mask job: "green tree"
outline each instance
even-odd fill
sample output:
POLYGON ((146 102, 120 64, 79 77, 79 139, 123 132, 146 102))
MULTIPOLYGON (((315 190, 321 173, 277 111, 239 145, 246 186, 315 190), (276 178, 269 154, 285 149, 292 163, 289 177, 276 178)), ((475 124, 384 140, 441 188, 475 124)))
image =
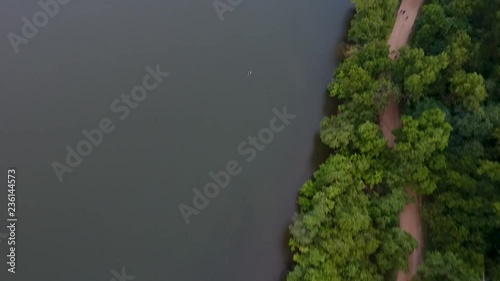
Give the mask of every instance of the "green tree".
POLYGON ((470 60, 473 53, 477 52, 477 45, 474 45, 471 38, 467 32, 460 30, 454 35, 450 44, 446 46, 444 51, 447 55, 449 59, 448 71, 455 72, 462 69, 467 63, 470 60))
POLYGON ((435 55, 441 53, 446 45, 445 39, 448 34, 450 27, 443 7, 437 3, 433 3, 422 6, 421 10, 421 16, 417 18, 415 25, 416 32, 413 40, 415 47, 424 49, 428 54, 435 55))
POLYGON ((397 181, 403 186, 409 185, 422 194, 429 194, 436 190, 438 177, 435 172, 446 168, 446 161, 442 152, 447 146, 452 126, 445 121, 445 113, 437 108, 423 111, 421 118, 415 119, 410 116, 402 116, 402 128, 395 131, 396 139, 396 145, 394 150, 397 161, 394 162, 394 170, 397 171, 397 181))
POLYGON ((484 83, 482 76, 476 73, 467 73, 464 71, 458 71, 453 76, 451 80, 451 91, 453 96, 462 102, 463 106, 469 110, 473 112, 479 113, 483 113, 482 104, 485 99, 487 95, 484 83))
POLYGON ((447 252, 443 253, 437 252, 430 252, 426 254, 425 262, 420 267, 418 273, 419 281, 473 281, 475 280, 480 281, 482 276, 478 273, 469 268, 467 264, 458 258, 453 253, 447 252))
POLYGON ((397 0, 390 0, 386 1, 380 0, 353 0, 356 8, 356 13, 349 29, 349 41, 359 44, 363 44, 371 42, 374 40, 381 40, 386 41, 390 33, 395 17, 395 12, 399 3, 397 0))
POLYGON ((403 90, 407 98, 415 102, 419 101, 423 97, 425 97, 425 93, 428 92, 429 88, 438 78, 442 70, 446 68, 448 64, 448 56, 444 53, 434 56, 426 56, 423 49, 407 48, 403 48, 400 52, 400 57, 397 61, 393 75, 396 82, 404 85, 403 90))

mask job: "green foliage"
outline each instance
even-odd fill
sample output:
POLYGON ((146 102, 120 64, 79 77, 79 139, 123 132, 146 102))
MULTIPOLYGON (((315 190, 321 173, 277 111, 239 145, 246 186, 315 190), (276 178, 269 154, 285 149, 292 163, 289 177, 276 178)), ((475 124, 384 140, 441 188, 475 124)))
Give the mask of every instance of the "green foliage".
POLYGON ((496 182, 500 182, 500 164, 499 162, 495 162, 484 160, 482 160, 480 166, 478 170, 479 175, 481 175, 486 174, 491 180, 496 182))
POLYGON ((365 44, 377 40, 387 40, 393 25, 395 18, 395 12, 399 3, 397 0, 390 0, 386 1, 382 0, 353 0, 356 7, 356 14, 353 19, 349 31, 349 41, 358 44, 365 44))
POLYGON ((428 246, 430 250, 446 253, 441 256, 427 255, 426 264, 434 266, 432 271, 428 271, 425 280, 479 280, 483 272, 491 280, 498 280, 499 252, 499 205, 500 200, 499 175, 500 138, 499 77, 500 54, 499 50, 500 12, 500 1, 432 0, 422 8, 422 15, 418 18, 413 40, 415 46, 423 49, 427 56, 438 56, 446 54, 449 62, 429 88, 423 91, 432 102, 426 99, 423 104, 417 103, 410 104, 414 113, 422 112, 422 108, 428 108, 432 103, 447 113, 446 119, 453 127, 445 153, 447 168, 434 173, 437 177, 435 192, 427 197, 424 206, 424 219, 427 225, 429 241, 428 246), (467 268, 475 272, 475 277, 468 277, 452 267, 441 266, 437 261, 444 260, 455 265, 460 264, 455 268, 467 268))
POLYGON ((434 54, 440 53, 445 47, 445 40, 450 28, 449 23, 447 20, 445 12, 442 6, 436 3, 424 5, 421 10, 421 17, 417 18, 415 28, 417 31, 414 40, 414 46, 418 48, 423 48, 427 53, 434 54))
POLYGON ((447 55, 449 59, 449 63, 448 70, 452 72, 458 71, 467 65, 467 64, 473 55, 473 53, 477 52, 477 45, 474 45, 470 36, 464 31, 460 29, 453 37, 450 44, 445 47, 444 51, 447 55))
POLYGON ((416 103, 428 92, 429 88, 438 78, 442 70, 448 66, 448 57, 446 53, 444 53, 434 56, 426 56, 423 49, 409 48, 402 48, 400 52, 400 57, 397 61, 393 75, 396 82, 404 85, 403 90, 408 98, 416 103))
POLYGON ((495 143, 493 150, 496 156, 500 156, 500 128, 495 128, 492 134, 492 138, 494 139, 495 143))
POLYGON ((409 201, 404 188, 410 187, 424 197, 423 211, 426 233, 426 255, 417 277, 421 281, 445 281, 500 280, 500 35, 500 0, 427 0, 416 22, 412 45, 402 49, 396 61, 389 60, 387 42, 397 11, 398 0, 353 0, 357 11, 349 29, 349 55, 334 73, 334 81, 328 85, 330 95, 341 100, 337 115, 324 118, 321 123, 321 140, 335 152, 301 188, 298 200, 300 212, 293 220, 290 243, 296 264, 287 281, 363 280, 370 281, 395 280, 396 271, 407 269, 407 257, 418 244, 399 228, 399 214, 409 201), (404 109, 401 128, 395 131, 395 148, 389 149, 379 127, 380 116, 392 98, 404 109))
POLYGON ((361 93, 369 91, 370 87, 376 82, 372 78, 369 72, 357 65, 355 65, 349 68, 345 67, 340 69, 337 74, 336 78, 337 82, 333 84, 330 91, 331 95, 340 99, 344 99, 353 98, 357 93, 361 93))
POLYGON ((481 280, 480 274, 477 273, 467 266, 467 264, 458 258, 453 253, 447 252, 443 253, 437 252, 428 252, 426 258, 425 263, 420 266, 418 274, 419 281, 466 281, 481 280))
POLYGON ((437 185, 438 177, 433 171, 438 171, 446 168, 446 161, 442 152, 447 146, 452 126, 445 121, 445 113, 436 108, 424 111, 419 119, 415 119, 410 116, 403 116, 402 121, 403 125, 401 129, 397 130, 395 134, 397 143, 395 149, 396 167, 400 184, 412 186, 417 191, 422 194, 430 194, 436 189, 437 185))
MULTIPOLYGON (((408 270, 407 257, 417 246, 417 242, 407 233, 403 231, 398 227, 395 227, 383 233, 381 236, 382 241, 391 241, 391 243, 382 243, 378 253, 376 257, 376 262, 379 268, 384 271, 389 272, 395 268, 397 268, 406 271, 408 270)), ((393 278, 396 276, 392 276, 393 278)))
POLYGON ((457 71, 453 76, 451 80, 451 92, 455 97, 461 101, 463 106, 470 111, 482 114, 482 104, 485 99, 487 95, 484 83, 482 76, 476 73, 466 73, 463 71, 457 71))
MULTIPOLYGON (((373 205, 369 194, 364 191, 370 185, 366 180, 365 174, 376 173, 371 170, 372 161, 360 155, 344 156, 337 154, 329 158, 314 175, 314 180, 308 181, 301 191, 301 196, 306 203, 301 205, 301 215, 294 218, 294 222, 290 228, 291 236, 290 245, 294 253, 295 269, 288 275, 288 280, 384 280, 384 276, 394 273, 397 269, 406 267, 406 256, 416 247, 416 242, 408 235, 403 233, 397 226, 397 217, 403 206, 404 195, 395 191, 393 196, 385 198, 377 197, 378 202, 383 201, 381 205, 373 205), (386 220, 392 217, 383 227, 376 225, 374 221, 386 220), (375 265, 371 260, 376 260, 375 265), (377 210, 372 214, 373 209, 377 210)), ((366 130, 370 131, 370 125, 366 125, 366 130)))

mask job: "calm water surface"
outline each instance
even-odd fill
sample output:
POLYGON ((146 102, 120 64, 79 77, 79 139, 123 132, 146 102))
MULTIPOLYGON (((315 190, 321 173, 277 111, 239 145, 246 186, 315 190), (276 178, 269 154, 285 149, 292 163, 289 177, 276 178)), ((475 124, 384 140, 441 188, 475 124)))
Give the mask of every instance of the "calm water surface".
MULTIPOLYGON (((287 228, 296 209, 297 190, 311 175, 317 164, 317 131, 326 106, 325 88, 337 63, 335 48, 345 35, 351 8, 349 0, 289 1, 246 0, 220 20, 210 1, 110 0, 73 1, 61 7, 59 13, 15 54, 7 37, 8 32, 21 33, 23 15, 29 18, 40 9, 36 0, 0 2, 0 147, 0 173, 5 174, 8 166, 18 168, 17 207, 17 273, 7 275, 5 239, 0 242, 0 280, 108 281, 113 278, 111 271, 123 269, 137 281, 179 280, 184 281, 216 280, 263 281, 281 281, 291 260, 287 245, 287 228), (180 203, 191 203, 192 191, 210 181, 209 172, 222 170, 230 159, 238 161, 243 170, 199 215, 191 217, 191 223, 186 225, 178 209, 180 203), (81 131, 97 128, 100 119, 111 118, 116 127, 91 154, 60 183, 51 166, 52 161, 64 162, 66 144, 74 147, 83 137, 81 131), (147 65, 158 65, 171 75, 122 121, 110 109, 111 102, 141 83, 147 65), (285 107, 298 117, 250 162, 237 152, 238 145, 267 126, 273 116, 272 109, 285 107)), ((7 200, 6 183, 2 183, 0 202, 0 233, 6 233, 5 225, 7 200)))

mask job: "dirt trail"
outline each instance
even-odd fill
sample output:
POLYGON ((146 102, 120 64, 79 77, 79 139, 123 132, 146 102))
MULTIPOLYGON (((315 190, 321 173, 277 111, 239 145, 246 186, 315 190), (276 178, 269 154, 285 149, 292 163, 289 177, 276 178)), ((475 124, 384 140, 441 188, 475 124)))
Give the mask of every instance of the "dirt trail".
MULTIPOLYGON (((397 281, 409 281, 416 274, 419 262, 420 264, 423 245, 423 238, 421 228, 420 202, 416 195, 412 190, 408 189, 407 192, 416 202, 408 204, 400 215, 400 226, 403 230, 411 235, 418 241, 419 245, 417 249, 409 256, 409 272, 398 271, 397 281)), ((391 35, 388 42, 390 53, 389 57, 393 59, 397 56, 397 51, 408 42, 414 23, 420 7, 424 1, 422 0, 403 0, 400 7, 391 35)), ((399 109, 396 101, 391 100, 385 111, 380 118, 380 125, 384 136, 388 141, 389 147, 393 147, 395 138, 391 132, 401 126, 399 109)))
POLYGON ((415 20, 420 8, 424 1, 422 0, 403 0, 400 6, 399 12, 396 19, 392 32, 388 41, 390 51, 397 51, 407 43, 411 34, 415 20), (401 13, 402 10, 405 13, 401 13))

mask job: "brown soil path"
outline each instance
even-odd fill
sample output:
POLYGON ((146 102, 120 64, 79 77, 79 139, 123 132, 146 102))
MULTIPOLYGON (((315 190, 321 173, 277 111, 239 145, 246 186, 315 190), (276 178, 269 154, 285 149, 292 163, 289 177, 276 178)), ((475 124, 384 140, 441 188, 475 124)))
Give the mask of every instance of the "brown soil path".
MULTIPOLYGON (((400 227, 406 232, 413 236, 418 241, 419 247, 409 256, 409 272, 398 271, 397 281, 409 281, 416 274, 418 266, 421 260, 422 249, 423 245, 423 238, 421 228, 420 203, 416 195, 411 189, 406 190, 410 196, 415 199, 415 203, 408 204, 400 215, 400 227)), ((388 43, 390 52, 390 57, 394 59, 397 55, 397 51, 408 42, 413 26, 420 7, 425 0, 402 0, 398 14, 388 43)), ((396 101, 391 100, 385 111, 380 118, 380 125, 384 135, 388 140, 389 147, 393 147, 395 137, 391 132, 401 126, 399 109, 396 101)))

